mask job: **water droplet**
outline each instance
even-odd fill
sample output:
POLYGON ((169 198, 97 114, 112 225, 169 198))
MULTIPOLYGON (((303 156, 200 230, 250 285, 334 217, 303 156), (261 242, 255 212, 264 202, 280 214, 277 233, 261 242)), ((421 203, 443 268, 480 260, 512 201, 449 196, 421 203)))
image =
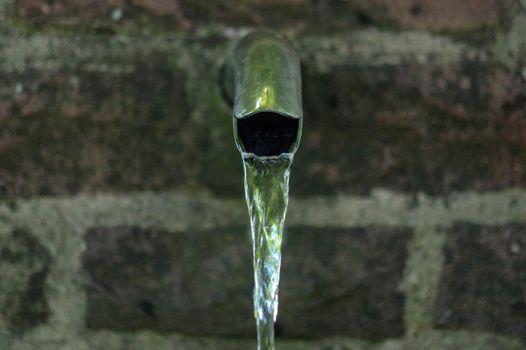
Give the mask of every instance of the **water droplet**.
POLYGON ((24 90, 24 88, 22 84, 21 83, 17 83, 15 87, 15 93, 18 94, 22 93, 24 90))
POLYGON ((111 19, 114 21, 119 21, 121 18, 122 20, 123 12, 122 8, 117 8, 113 10, 111 14, 111 19))

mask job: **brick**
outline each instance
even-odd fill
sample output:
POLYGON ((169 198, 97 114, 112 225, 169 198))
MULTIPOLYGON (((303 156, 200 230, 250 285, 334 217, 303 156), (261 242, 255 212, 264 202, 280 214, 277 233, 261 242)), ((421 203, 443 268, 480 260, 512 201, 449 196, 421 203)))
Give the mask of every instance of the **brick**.
MULTIPOLYGON (((253 336, 254 326, 251 295, 253 284, 251 250, 247 229, 242 227, 228 227, 204 231, 171 232, 147 228, 125 227, 93 227, 85 235, 87 248, 83 257, 83 273, 88 292, 87 325, 90 329, 109 329, 119 331, 146 329, 163 332, 174 331, 192 335, 253 336)), ((307 336, 349 335, 377 339, 404 335, 403 312, 404 297, 398 289, 406 257, 406 245, 411 233, 408 229, 386 228, 373 228, 327 229, 308 227, 297 227, 287 230, 284 252, 278 333, 284 337, 307 336)))
POLYGON ((53 71, 28 69, 21 73, 0 73, 2 84, 0 88, 0 127, 3 131, 0 135, 0 198, 25 197, 37 195, 55 195, 94 191, 122 190, 146 188, 152 189, 187 184, 195 174, 191 164, 197 150, 193 145, 199 135, 189 130, 187 102, 183 84, 185 78, 182 73, 171 68, 161 57, 134 63, 133 71, 107 71, 69 70, 53 71), (185 163, 185 167, 174 166, 185 163))
POLYGON ((295 159, 295 168, 292 174, 292 192, 301 194, 347 192, 367 194, 374 188, 379 187, 404 192, 424 192, 434 195, 446 194, 454 191, 475 190, 479 191, 498 190, 526 185, 526 140, 523 136, 526 132, 526 85, 519 76, 501 67, 471 61, 456 65, 406 63, 396 66, 363 67, 357 66, 339 66, 323 74, 305 64, 304 85, 305 122, 301 145, 295 159))
POLYGON ((434 310, 434 327, 442 329, 469 330, 491 332, 520 337, 525 337, 526 331, 526 226, 521 224, 510 224, 495 226, 482 226, 466 223, 459 223, 449 229, 445 252, 445 262, 440 283, 439 291, 434 310))
POLYGON ((43 246, 41 242, 28 231, 24 229, 14 229, 9 236, 0 237, 0 281, 0 319, 9 329, 17 331, 30 329, 46 322, 50 314, 49 306, 44 291, 45 282, 51 262, 51 256, 47 248, 43 246))
POLYGON ((374 21, 381 22, 385 20, 381 6, 362 1, 337 1, 331 2, 296 0, 281 1, 277 0, 243 0, 228 4, 220 1, 207 1, 181 0, 182 10, 186 17, 195 25, 244 26, 267 27, 282 31, 310 33, 330 32, 355 28, 371 25, 374 21))
POLYGON ((427 30, 466 29, 479 28, 483 26, 496 24, 502 11, 510 7, 513 2, 508 0, 466 0, 461 2, 453 0, 433 1, 435 0, 402 0, 388 1, 382 0, 377 2, 385 6, 387 12, 387 16, 401 26, 407 28, 425 29, 427 30))
POLYGON ((407 245, 412 230, 404 228, 327 228, 299 227, 288 229, 283 256, 283 275, 280 290, 280 316, 278 320, 278 328, 283 335, 298 337, 321 336, 319 337, 342 335, 361 338, 377 339, 403 336, 405 332, 403 317, 405 298, 399 288, 407 256, 407 245))
POLYGON ((88 283, 88 299, 87 326, 92 329, 110 329, 120 331, 145 328, 160 331, 179 331, 191 334, 205 334, 226 335, 230 333, 250 334, 251 329, 251 268, 250 246, 246 239, 245 230, 241 228, 220 229, 196 234, 174 233, 160 230, 129 227, 100 227, 91 229, 86 234, 87 250, 83 257, 83 264, 88 283))
POLYGON ((188 25, 180 11, 177 1, 141 0, 130 2, 119 0, 94 0, 84 1, 80 0, 66 1, 32 0, 16 0, 14 4, 14 15, 20 19, 24 19, 37 28, 50 26, 71 28, 75 27, 81 30, 92 30, 104 32, 113 32, 115 27, 127 27, 131 24, 135 25, 135 30, 140 31, 144 25, 149 23, 150 27, 177 29, 183 29, 188 25))
POLYGON ((438 2, 431 0, 421 0, 417 1, 401 0, 391 1, 381 0, 367 1, 353 0, 326 2, 320 1, 290 0, 280 1, 244 0, 235 2, 194 0, 137 0, 130 2, 119 0, 92 0, 88 1, 74 0, 62 1, 40 0, 15 0, 15 15, 19 18, 26 20, 35 26, 74 27, 81 29, 103 29, 111 31, 123 28, 134 31, 142 31, 144 26, 169 30, 195 30, 205 26, 265 26, 285 31, 317 33, 346 30, 369 26, 416 29, 445 30, 466 30, 496 24, 499 18, 499 13, 510 6, 513 0, 471 0, 459 2, 452 0, 438 2))
POLYGON ((267 26, 279 29, 301 28, 306 26, 309 21, 322 25, 321 29, 347 26, 347 22, 355 26, 357 22, 357 16, 353 13, 347 13, 347 18, 337 11, 344 9, 351 10, 356 6, 343 3, 330 6, 309 4, 302 0, 274 1, 246 0, 231 3, 220 1, 207 1, 183 0, 179 1, 167 0, 137 0, 131 3, 119 0, 65 1, 33 0, 15 0, 15 15, 19 18, 24 19, 38 27, 52 26, 59 27, 70 27, 113 30, 111 28, 127 27, 133 30, 141 30, 144 25, 155 28, 170 30, 196 30, 203 26, 241 26, 250 25, 267 26), (333 15, 333 21, 322 21, 333 15))

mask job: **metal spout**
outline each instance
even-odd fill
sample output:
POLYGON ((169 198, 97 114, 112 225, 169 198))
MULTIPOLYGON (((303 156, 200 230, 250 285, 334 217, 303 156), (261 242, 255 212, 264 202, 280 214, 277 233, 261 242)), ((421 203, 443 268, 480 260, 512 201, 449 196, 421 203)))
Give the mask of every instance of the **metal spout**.
POLYGON ((303 115, 301 99, 301 81, 300 62, 296 52, 290 43, 284 36, 269 30, 258 30, 247 35, 236 45, 225 67, 224 84, 225 92, 233 102, 233 109, 234 133, 237 146, 241 153, 250 153, 260 156, 275 156, 294 153, 298 147, 301 135, 303 115))

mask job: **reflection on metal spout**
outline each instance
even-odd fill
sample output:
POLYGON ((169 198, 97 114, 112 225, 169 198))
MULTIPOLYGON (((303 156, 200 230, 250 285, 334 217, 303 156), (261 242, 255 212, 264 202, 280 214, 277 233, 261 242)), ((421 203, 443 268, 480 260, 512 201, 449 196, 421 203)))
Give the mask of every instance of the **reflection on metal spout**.
POLYGON ((264 106, 271 106, 276 104, 275 93, 275 92, 272 88, 268 86, 264 86, 262 89, 261 96, 257 97, 255 108, 260 110, 264 108, 266 107, 264 106))

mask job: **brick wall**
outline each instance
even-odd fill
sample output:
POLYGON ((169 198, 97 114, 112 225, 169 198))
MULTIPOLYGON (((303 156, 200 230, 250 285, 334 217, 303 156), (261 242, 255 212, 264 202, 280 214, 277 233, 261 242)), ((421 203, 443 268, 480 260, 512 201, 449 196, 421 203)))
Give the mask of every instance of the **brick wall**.
POLYGON ((98 0, 0 0, 0 349, 247 349, 255 346, 251 304, 251 256, 246 209, 243 202, 241 161, 233 142, 230 111, 221 96, 218 75, 231 42, 252 27, 268 26, 289 34, 302 57, 305 121, 302 143, 294 162, 284 253, 280 313, 277 328, 280 349, 446 349, 491 350, 526 349, 526 23, 526 2, 517 0, 276 1, 98 0))

